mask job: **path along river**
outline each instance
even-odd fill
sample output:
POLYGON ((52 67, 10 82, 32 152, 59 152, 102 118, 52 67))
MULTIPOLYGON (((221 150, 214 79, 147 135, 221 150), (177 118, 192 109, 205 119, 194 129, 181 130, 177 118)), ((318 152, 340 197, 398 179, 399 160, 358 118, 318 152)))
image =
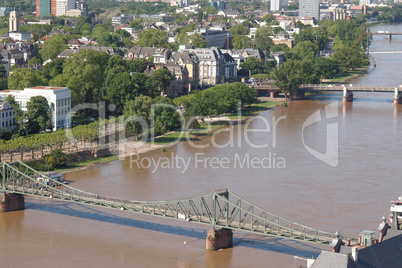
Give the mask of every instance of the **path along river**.
MULTIPOLYGON (((140 168, 140 162, 118 161, 66 175, 66 179, 74 181, 71 186, 103 195, 136 200, 167 200, 201 195, 222 188, 228 188, 248 200, 282 216, 315 228, 357 237, 363 229, 375 230, 383 215, 388 216, 390 201, 402 194, 402 183, 400 176, 402 169, 401 139, 402 127, 402 105, 396 108, 392 103, 392 93, 355 93, 354 103, 341 104, 341 92, 318 96, 309 100, 292 102, 290 107, 271 110, 260 115, 267 121, 257 119, 250 122, 248 129, 262 129, 269 125, 271 131, 244 133, 245 125, 236 126, 215 136, 199 140, 196 144, 211 144, 213 138, 220 145, 229 141, 231 133, 235 138, 232 146, 197 149, 184 141, 164 152, 157 150, 141 157, 156 161, 162 157, 178 156, 190 163, 186 169, 181 165, 174 168, 156 168, 153 164, 148 168, 140 168), (207 157, 228 158, 230 163, 214 169, 207 161, 207 157), (316 151, 322 154, 326 152, 326 135, 330 136, 330 145, 327 151, 330 157, 324 163, 309 152, 316 151), (315 111, 320 111, 321 117, 303 129, 303 124, 315 111), (337 107, 327 119, 324 108, 330 104, 337 107), (263 163, 248 167, 247 158, 263 160, 263 163), (274 129, 274 121, 282 118, 274 129), (267 145, 256 149, 255 145, 267 145), (245 165, 240 167, 245 159, 245 165)), ((207 227, 192 223, 173 221, 125 212, 94 208, 75 204, 36 199, 27 197, 25 210, 0 214, 0 262, 2 267, 216 267, 293 267, 300 261, 294 260, 293 255, 308 258, 317 256, 321 248, 313 244, 307 244, 276 238, 258 236, 235 232, 233 248, 210 253, 204 249, 207 227)), ((401 68, 402 54, 375 54, 374 61, 377 67, 370 70, 367 75, 353 80, 354 84, 382 84, 387 85, 402 84, 401 68)), ((381 36, 375 36, 372 46, 373 51, 402 50, 402 36, 394 36, 392 42, 381 36)), ((372 30, 402 31, 402 25, 373 26, 372 30)))

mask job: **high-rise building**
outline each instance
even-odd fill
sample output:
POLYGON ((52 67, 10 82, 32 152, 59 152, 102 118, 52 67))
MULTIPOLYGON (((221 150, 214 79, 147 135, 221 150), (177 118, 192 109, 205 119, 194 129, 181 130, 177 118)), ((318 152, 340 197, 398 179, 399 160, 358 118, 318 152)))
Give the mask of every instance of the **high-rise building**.
POLYGON ((75 9, 77 9, 81 11, 82 16, 87 16, 88 14, 88 5, 83 1, 79 2, 75 2, 75 9))
POLYGON ((9 21, 9 32, 18 32, 19 30, 19 18, 17 13, 14 9, 14 11, 10 12, 9 21))
POLYGON ((320 11, 319 0, 300 0, 299 3, 299 16, 302 17, 313 17, 314 19, 318 21, 320 18, 320 11))
POLYGON ((56 16, 66 16, 68 10, 74 9, 75 7, 75 1, 73 0, 57 0, 56 11, 56 16))
POLYGON ((270 9, 270 11, 274 11, 285 10, 287 9, 287 1, 283 0, 271 0, 270 9))
POLYGON ((372 2, 372 0, 359 0, 359 5, 363 6, 368 5, 370 5, 372 2))
POLYGON ((55 15, 56 17, 56 12, 57 0, 36 0, 36 16, 41 17, 48 16, 51 14, 55 15))

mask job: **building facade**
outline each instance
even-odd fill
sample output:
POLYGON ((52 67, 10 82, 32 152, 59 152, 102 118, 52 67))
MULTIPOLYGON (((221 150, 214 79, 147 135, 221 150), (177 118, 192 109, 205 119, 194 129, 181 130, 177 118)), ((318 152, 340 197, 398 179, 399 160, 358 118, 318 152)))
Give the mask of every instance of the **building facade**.
POLYGON ((300 0, 299 3, 299 16, 302 17, 312 17, 317 21, 321 20, 320 19, 320 11, 319 0, 300 0))
POLYGON ((270 11, 275 11, 286 10, 287 8, 287 1, 281 0, 271 0, 270 7, 270 11))
POLYGON ((6 101, 0 101, 0 132, 6 131, 10 131, 11 132, 14 128, 14 124, 16 121, 16 113, 11 105, 6 101))
POLYGON ((216 47, 208 48, 201 48, 189 49, 183 47, 178 50, 179 53, 193 53, 197 56, 199 63, 199 78, 201 87, 206 86, 214 86, 218 84, 222 83, 223 78, 228 79, 237 77, 237 64, 235 60, 227 53, 223 53, 220 49, 216 47))
POLYGON ((75 8, 75 1, 73 0, 57 0, 56 7, 56 16, 66 16, 68 11, 75 8))
POLYGON ((41 17, 48 16, 51 14, 56 15, 57 0, 36 0, 36 16, 41 17))
POLYGON ((27 103, 29 102, 31 97, 38 96, 42 96, 46 98, 49 104, 49 109, 51 113, 51 120, 53 128, 53 131, 69 127, 71 124, 71 91, 66 87, 37 86, 38 87, 26 88, 23 90, 8 90, 0 91, 0 98, 5 100, 8 95, 14 96, 15 100, 20 106, 22 111, 27 111, 27 103))

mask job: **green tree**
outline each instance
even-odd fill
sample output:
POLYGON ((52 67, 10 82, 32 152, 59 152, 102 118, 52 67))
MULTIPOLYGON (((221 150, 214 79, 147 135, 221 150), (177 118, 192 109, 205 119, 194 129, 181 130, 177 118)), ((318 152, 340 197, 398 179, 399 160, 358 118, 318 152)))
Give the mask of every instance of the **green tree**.
POLYGON ((274 84, 280 88, 281 92, 285 94, 286 98, 291 94, 295 92, 303 82, 303 78, 300 71, 301 69, 301 61, 289 59, 271 72, 272 79, 275 80, 274 84))
POLYGON ((171 82, 174 78, 171 73, 168 69, 158 69, 153 72, 150 79, 147 80, 148 83, 148 87, 150 91, 150 96, 153 97, 160 96, 163 92, 163 94, 167 94, 171 82))
POLYGON ((71 35, 66 35, 61 34, 53 36, 51 38, 45 41, 42 48, 39 52, 41 58, 45 61, 49 59, 53 59, 57 57, 60 53, 67 49, 68 47, 66 43, 71 39, 71 35))
POLYGON ((231 26, 230 30, 229 30, 232 36, 235 37, 239 35, 247 35, 249 31, 249 28, 246 26, 242 24, 237 24, 232 27, 231 26))
POLYGON ((80 50, 74 55, 66 59, 66 60, 63 66, 63 73, 50 81, 50 85, 55 86, 66 86, 71 90, 72 106, 86 102, 91 103, 102 99, 102 88, 104 80, 104 70, 110 56, 103 52, 98 52, 91 50, 80 50))
POLYGON ((168 47, 168 37, 166 32, 161 31, 154 29, 149 29, 138 34, 138 39, 137 46, 154 47, 168 47))
POLYGON ((10 74, 8 82, 8 87, 11 89, 18 90, 22 90, 25 88, 36 86, 44 86, 48 84, 48 82, 44 75, 42 71, 29 69, 27 68, 19 68, 15 70, 14 70, 12 74, 10 74))
POLYGON ((295 53, 292 54, 297 56, 295 57, 298 59, 309 59, 314 60, 316 56, 316 55, 319 51, 319 47, 315 44, 310 41, 303 41, 299 43, 291 50, 295 53))
POLYGON ((27 110, 26 114, 28 118, 28 131, 32 133, 37 133, 48 128, 51 128, 51 117, 49 108, 50 108, 49 104, 46 98, 42 96, 35 96, 31 97, 27 104, 27 110))
POLYGON ((3 64, 0 64, 0 90, 3 90, 7 88, 7 72, 3 64))
POLYGON ((253 57, 248 57, 244 63, 240 64, 240 67, 246 72, 244 73, 251 74, 249 73, 254 74, 265 73, 266 71, 264 68, 263 64, 257 59, 253 57))
POLYGON ((174 130, 180 126, 179 116, 176 111, 175 106, 173 102, 170 98, 164 97, 159 96, 154 99, 154 104, 152 107, 151 114, 154 120, 154 135, 162 134, 170 130, 174 130))
POLYGON ((249 48, 253 47, 253 45, 252 41, 248 36, 244 35, 238 35, 234 37, 232 42, 234 50, 235 49, 240 49, 249 48))
POLYGON ((273 42, 271 38, 268 36, 272 35, 272 29, 273 28, 264 26, 257 29, 255 39, 256 43, 256 47, 261 49, 267 52, 271 51, 270 50, 273 46, 273 42))
POLYGON ((143 124, 148 128, 150 124, 151 120, 151 107, 153 102, 152 98, 147 96, 141 95, 133 100, 129 100, 126 104, 124 108, 124 116, 125 120, 129 120, 125 125, 125 129, 126 133, 130 135, 135 135, 138 139, 138 137, 143 131, 147 131, 150 129, 143 129, 143 124))

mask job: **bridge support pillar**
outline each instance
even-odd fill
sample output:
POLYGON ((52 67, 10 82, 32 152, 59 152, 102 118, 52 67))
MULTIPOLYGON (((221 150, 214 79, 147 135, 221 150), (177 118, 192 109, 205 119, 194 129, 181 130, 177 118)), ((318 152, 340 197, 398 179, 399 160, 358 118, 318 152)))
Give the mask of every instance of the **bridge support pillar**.
POLYGON ((399 88, 395 88, 394 100, 394 104, 402 104, 402 97, 399 93, 399 88))
POLYGON ((276 91, 270 91, 270 98, 275 98, 279 96, 279 90, 274 90, 276 91))
POLYGON ((17 210, 24 210, 25 206, 24 205, 24 196, 20 194, 12 193, 10 194, 2 194, 0 198, 0 212, 14 211, 17 210))
POLYGON ((343 92, 343 102, 352 102, 353 100, 353 92, 349 91, 348 91, 346 87, 344 87, 343 92))
POLYGON ((222 228, 221 230, 211 229, 209 230, 206 239, 206 249, 209 250, 213 250, 215 251, 220 249, 232 247, 233 245, 233 233, 231 229, 222 228))

